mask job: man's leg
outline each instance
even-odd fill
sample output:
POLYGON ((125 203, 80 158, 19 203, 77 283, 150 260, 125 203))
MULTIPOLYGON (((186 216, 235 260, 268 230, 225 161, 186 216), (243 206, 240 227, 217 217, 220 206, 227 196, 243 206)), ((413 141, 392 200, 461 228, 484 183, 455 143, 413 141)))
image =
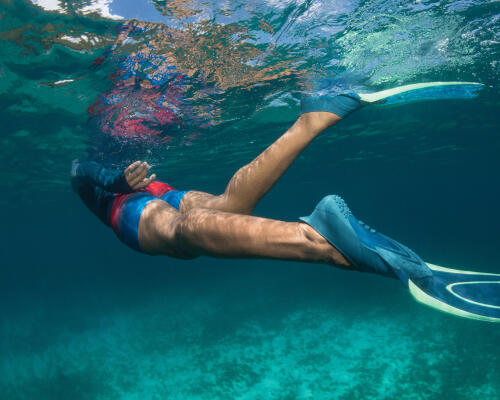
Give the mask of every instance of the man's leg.
POLYGON ((229 182, 224 193, 218 196, 196 191, 190 191, 183 197, 180 208, 181 213, 196 208, 208 208, 228 212, 244 214, 250 214, 258 202, 273 186, 307 145, 325 129, 337 123, 341 119, 337 115, 327 112, 313 112, 302 114, 290 129, 250 163, 239 169, 229 182))
POLYGON ((139 224, 139 242, 143 251, 150 254, 162 254, 182 258, 191 258, 201 255, 217 257, 246 258, 266 258, 313 262, 319 262, 349 268, 349 262, 324 238, 307 224, 299 222, 287 222, 238 214, 229 213, 211 209, 201 208, 192 209, 184 213, 179 212, 162 200, 154 200, 148 204, 142 212, 139 224))

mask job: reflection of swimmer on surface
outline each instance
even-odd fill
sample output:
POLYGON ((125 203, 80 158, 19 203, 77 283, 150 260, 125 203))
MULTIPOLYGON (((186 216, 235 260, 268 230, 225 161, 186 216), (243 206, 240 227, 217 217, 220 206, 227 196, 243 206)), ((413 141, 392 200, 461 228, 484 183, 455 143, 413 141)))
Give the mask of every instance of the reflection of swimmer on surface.
POLYGON ((121 144, 138 144, 146 142, 150 144, 166 144, 179 135, 188 142, 213 123, 219 113, 211 94, 237 87, 248 87, 268 81, 290 76, 298 73, 286 62, 279 63, 271 68, 250 66, 254 60, 262 51, 240 39, 248 34, 246 29, 235 24, 222 26, 207 24, 200 28, 188 27, 182 31, 162 24, 132 20, 122 24, 117 40, 94 63, 92 68, 97 68, 109 59, 116 65, 115 73, 110 76, 113 82, 112 88, 100 95, 88 109, 91 127, 95 134, 92 140, 90 158, 103 162, 108 162, 103 155, 95 156, 96 152, 106 154, 113 144, 101 144, 108 139, 113 139, 121 144))
MULTIPOLYGON (((125 56, 115 55, 117 66, 115 72, 111 77, 113 81, 113 87, 105 93, 101 94, 88 109, 92 122, 97 130, 104 135, 126 140, 137 139, 167 142, 172 138, 169 131, 183 123, 183 114, 188 108, 183 95, 186 90, 185 82, 188 77, 177 69, 172 58, 167 55, 159 53, 154 40, 141 43, 135 41, 133 37, 142 36, 142 42, 147 32, 157 35, 149 24, 135 21, 130 21, 122 26, 119 36, 114 45, 107 49, 104 55, 95 60, 93 67, 101 65, 110 55, 129 44, 137 50, 125 56)), ((194 116, 190 115, 190 120, 194 120, 194 116)))
POLYGON ((154 255, 166 255, 177 258, 190 259, 203 255, 215 257, 247 258, 265 258, 322 263, 347 269, 375 273, 401 280, 418 300, 441 310, 466 317, 500 322, 500 278, 492 282, 491 274, 469 273, 428 265, 414 252, 356 219, 339 196, 326 196, 309 217, 303 217, 300 222, 288 222, 250 216, 258 202, 273 186, 296 158, 316 136, 362 105, 360 97, 355 94, 342 94, 335 97, 319 97, 306 99, 302 105, 302 114, 289 130, 250 163, 237 171, 222 194, 214 195, 193 190, 179 191, 164 183, 156 181, 154 174, 147 178, 149 167, 145 162, 135 162, 122 172, 108 170, 96 163, 74 161, 72 173, 72 186, 85 203, 105 224, 110 225, 121 240, 135 250, 154 255), (457 294, 446 289, 451 285, 459 285, 457 294))

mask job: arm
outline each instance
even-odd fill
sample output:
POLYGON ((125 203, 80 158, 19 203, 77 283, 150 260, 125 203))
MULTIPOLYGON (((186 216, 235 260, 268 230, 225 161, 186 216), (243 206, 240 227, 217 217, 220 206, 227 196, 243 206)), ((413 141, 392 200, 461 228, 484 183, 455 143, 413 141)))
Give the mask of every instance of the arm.
POLYGON ((109 201, 114 198, 114 193, 130 193, 147 186, 157 177, 153 174, 148 178, 146 177, 150 167, 147 163, 143 162, 137 161, 132 164, 123 171, 106 169, 99 164, 94 162, 74 160, 72 165, 71 178, 71 183, 73 190, 77 193, 88 208, 106 224, 108 225, 107 216, 109 201))
POLYGON ((95 162, 73 160, 71 174, 71 178, 73 187, 78 186, 96 186, 113 193, 129 193, 134 190, 128 184, 124 171, 107 169, 95 162))
POLYGON ((95 162, 73 160, 72 166, 71 177, 73 188, 81 186, 96 186, 108 192, 117 193, 129 193, 138 190, 147 186, 157 178, 154 173, 148 179, 147 177, 150 167, 146 162, 137 161, 128 166, 124 171, 107 169, 95 162))

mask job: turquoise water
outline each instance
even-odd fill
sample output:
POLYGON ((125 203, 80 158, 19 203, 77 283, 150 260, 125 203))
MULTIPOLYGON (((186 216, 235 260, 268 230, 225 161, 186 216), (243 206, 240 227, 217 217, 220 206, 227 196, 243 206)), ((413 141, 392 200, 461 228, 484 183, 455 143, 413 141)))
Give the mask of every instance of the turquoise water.
MULTIPOLYGON (((386 107, 366 107, 316 139, 259 205, 255 214, 292 221, 309 212, 324 194, 339 193, 362 220, 408 245, 429 262, 445 266, 499 273, 497 252, 500 247, 499 178, 499 2, 476 1, 260 1, 256 2, 146 1, 28 1, 0 0, 0 111, 2 126, 0 155, 1 215, 0 251, 0 399, 497 399, 500 395, 499 325, 455 318, 417 304, 397 281, 318 265, 261 260, 217 260, 205 258, 189 261, 140 255, 127 248, 84 207, 68 185, 71 159, 88 157, 101 144, 111 163, 119 165, 137 156, 149 160, 159 177, 178 188, 220 192, 235 170, 252 159, 295 121, 302 92, 330 87, 378 90, 419 81, 450 80, 482 82, 486 89, 474 100, 447 100, 386 107), (176 113, 175 123, 162 125, 160 134, 108 143, 101 118, 91 118, 87 108, 120 87, 120 107, 132 113, 141 113, 158 92, 147 85, 166 64, 183 75, 182 96, 169 100, 176 113), (135 86, 122 89, 124 62, 148 49, 150 64, 131 68, 135 86), (127 19, 146 28, 110 51, 127 19), (100 65, 93 63, 104 54, 108 56, 100 65)), ((172 88, 170 77, 161 90, 172 88)))

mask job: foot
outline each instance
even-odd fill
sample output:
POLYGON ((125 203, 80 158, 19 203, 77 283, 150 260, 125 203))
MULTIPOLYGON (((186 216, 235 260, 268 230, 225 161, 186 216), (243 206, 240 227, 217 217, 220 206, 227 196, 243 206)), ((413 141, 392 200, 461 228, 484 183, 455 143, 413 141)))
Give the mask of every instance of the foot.
POLYGON ((358 94, 354 92, 343 93, 332 96, 327 95, 319 96, 306 96, 301 99, 301 113, 303 114, 318 111, 329 112, 341 118, 345 117, 362 106, 363 103, 358 94))
POLYGON ((361 271, 376 273, 387 276, 400 279, 405 283, 409 278, 420 279, 432 276, 432 272, 417 254, 401 244, 390 238, 379 233, 354 217, 345 203, 339 196, 330 195, 322 199, 310 216, 299 218, 314 229, 337 249, 338 249, 347 260, 361 271))

